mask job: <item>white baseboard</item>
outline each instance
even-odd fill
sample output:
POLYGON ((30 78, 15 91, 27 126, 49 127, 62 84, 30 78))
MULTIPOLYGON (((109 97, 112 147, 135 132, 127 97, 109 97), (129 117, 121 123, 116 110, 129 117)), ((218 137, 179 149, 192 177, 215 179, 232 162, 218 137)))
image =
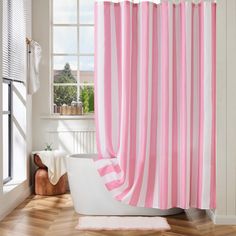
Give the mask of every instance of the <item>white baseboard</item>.
POLYGON ((236 225, 236 215, 227 216, 223 215, 215 215, 214 223, 220 225, 236 225))
POLYGON ((207 214, 216 225, 236 225, 236 215, 218 215, 212 210, 207 210, 206 212, 207 214))
POLYGON ((4 208, 1 208, 0 215, 0 221, 6 217, 9 214, 20 204, 29 196, 32 194, 32 187, 30 186, 28 187, 19 193, 15 196, 14 201, 10 201, 9 203, 5 202, 4 204, 4 208))

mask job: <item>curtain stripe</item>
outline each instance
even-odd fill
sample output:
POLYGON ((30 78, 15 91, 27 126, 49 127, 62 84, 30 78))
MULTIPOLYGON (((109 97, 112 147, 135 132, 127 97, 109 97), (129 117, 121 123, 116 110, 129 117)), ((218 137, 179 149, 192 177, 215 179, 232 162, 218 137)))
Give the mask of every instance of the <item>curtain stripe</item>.
POLYGON ((211 189, 210 193, 211 195, 210 200, 211 198, 210 204, 210 208, 214 209, 215 207, 216 209, 216 168, 215 170, 216 162, 216 4, 213 4, 212 7, 212 30, 211 28, 212 34, 212 134, 211 141, 212 139, 211 150, 211 189))
POLYGON ((158 58, 157 71, 157 102, 156 100, 157 106, 157 125, 156 136, 157 134, 156 143, 156 154, 154 153, 156 159, 155 180, 155 186, 154 191, 153 204, 155 204, 159 205, 160 203, 160 181, 161 183, 160 176, 160 171, 161 167, 160 162, 160 158, 156 158, 156 156, 161 156, 161 128, 162 124, 161 115, 161 108, 162 104, 161 103, 162 93, 161 84, 162 86, 161 75, 161 37, 158 37, 161 33, 162 25, 162 20, 160 16, 161 14, 161 8, 159 5, 157 8, 157 53, 158 58))
POLYGON ((168 42, 169 52, 168 61, 169 69, 168 74, 169 72, 169 108, 169 117, 168 124, 169 122, 168 132, 169 130, 168 137, 168 203, 168 207, 166 208, 170 208, 172 205, 172 197, 171 199, 172 193, 172 134, 173 108, 173 78, 173 29, 173 7, 169 3, 168 8, 168 18, 169 16, 168 25, 169 23, 168 28, 169 38, 168 42))
MULTIPOLYGON (((143 34, 141 25, 142 13, 142 8, 141 3, 138 7, 138 31, 137 36, 138 34, 138 48, 137 55, 138 53, 137 59, 138 57, 137 68, 137 101, 136 108, 137 112, 136 119, 136 137, 135 139, 136 143, 140 143, 141 141, 140 129, 141 125, 141 121, 140 116, 141 118, 142 109, 140 106, 142 99, 142 95, 141 76, 141 67, 142 49, 141 51, 142 45, 142 36, 143 34)), ((136 154, 137 156, 135 158, 135 167, 134 174, 136 180, 138 172, 138 167, 139 157, 138 153, 140 153, 140 149, 141 145, 136 145, 136 154)))
POLYGON ((181 93, 180 98, 180 128, 179 132, 181 140, 180 153, 181 153, 180 164, 182 174, 181 175, 181 183, 182 189, 180 197, 181 201, 181 205, 185 206, 184 205, 186 202, 186 182, 187 178, 186 174, 187 168, 187 145, 186 147, 187 141, 187 121, 186 117, 187 115, 186 88, 186 27, 185 22, 186 24, 185 15, 185 8, 186 4, 182 1, 180 5, 180 9, 181 39, 181 71, 180 76, 181 74, 180 85, 180 89, 181 93))
MULTIPOLYGON (((156 104, 157 98, 157 67, 153 66, 152 67, 152 72, 150 72, 152 76, 152 80, 151 105, 151 118, 150 116, 151 122, 150 144, 149 163, 149 168, 148 175, 148 179, 147 192, 145 201, 146 203, 145 207, 151 207, 153 204, 153 200, 154 192, 153 194, 155 184, 156 162, 156 144, 157 134, 156 132, 152 132, 153 130, 157 130, 157 102, 156 104)), ((153 13, 152 34, 152 60, 154 65, 158 64, 157 60, 158 60, 157 54, 158 56, 157 47, 158 42, 157 33, 157 7, 158 6, 154 5, 152 15, 153 13)))
MULTIPOLYGON (((136 122, 137 102, 137 75, 138 71, 137 64, 137 57, 138 49, 137 51, 138 45, 138 37, 137 24, 138 10, 137 6, 133 9, 132 18, 132 40, 131 38, 132 46, 132 57, 131 59, 133 63, 131 67, 132 67, 131 76, 131 84, 132 82, 131 91, 131 105, 130 109, 131 109, 130 113, 131 137, 136 137, 136 131, 137 133, 136 126, 136 122)), ((135 139, 131 139, 130 152, 129 179, 128 185, 124 193, 125 196, 128 193, 134 182, 135 172, 135 167, 134 169, 135 164, 136 150, 136 143, 135 139)))
POLYGON ((98 169, 99 174, 102 176, 103 176, 111 172, 115 172, 117 173, 121 172, 120 166, 117 164, 115 165, 107 165, 103 167, 98 169))
POLYGON ((96 30, 96 40, 97 44, 95 46, 96 49, 95 54, 95 67, 95 77, 96 75, 95 82, 95 95, 98 99, 95 99, 95 110, 96 108, 95 115, 96 123, 99 124, 96 131, 97 135, 97 144, 98 148, 99 158, 101 157, 108 156, 106 149, 105 137, 104 132, 103 133, 105 127, 104 120, 104 115, 102 109, 100 112, 98 109, 98 103, 102 107, 104 107, 104 74, 104 53, 103 55, 104 49, 104 9, 102 4, 99 8, 95 8, 95 13, 97 25, 96 30), (99 77, 99 83, 97 80, 99 77))
POLYGON ((137 4, 126 1, 119 3, 106 2, 95 3, 95 104, 98 154, 99 159, 94 162, 105 185, 114 198, 130 205, 166 209, 173 207, 189 208, 194 207, 206 209, 215 207, 215 82, 215 23, 216 12, 215 3, 209 2, 202 2, 198 4, 183 1, 179 4, 175 4, 165 1, 159 4, 144 2, 137 4))
POLYGON ((177 207, 178 203, 178 193, 177 189, 179 188, 178 179, 178 141, 177 134, 178 136, 177 129, 177 66, 178 68, 177 63, 178 60, 176 59, 177 55, 177 49, 176 45, 178 41, 177 40, 177 35, 176 35, 179 29, 177 29, 177 23, 176 19, 177 15, 177 11, 176 10, 177 6, 174 5, 173 14, 173 96, 172 111, 173 115, 172 124, 172 205, 177 207))
MULTIPOLYGON (((112 112, 112 150, 114 157, 116 152, 117 153, 119 146, 119 138, 117 134, 119 133, 119 125, 116 124, 118 124, 119 116, 116 115, 116 112, 120 113, 119 100, 119 90, 118 69, 117 46, 116 27, 111 27, 111 40, 112 44, 111 51, 111 92, 112 96, 111 97, 112 103, 111 110, 112 108, 111 114, 112 112)), ((115 25, 115 12, 114 5, 111 5, 110 13, 110 17, 111 25, 115 25)))
POLYGON ((200 52, 199 63, 200 67, 199 86, 199 127, 198 144, 199 154, 198 158, 199 162, 198 171, 198 201, 197 205, 201 206, 202 202, 203 182, 203 144, 205 140, 204 139, 204 116, 205 118, 204 109, 204 63, 205 65, 204 51, 204 6, 202 2, 199 5, 199 11, 200 9, 199 15, 200 15, 199 19, 200 31, 199 36, 200 52))
POLYGON ((191 144, 192 148, 191 153, 191 200, 193 207, 197 207, 198 179, 198 171, 199 167, 198 158, 199 149, 198 151, 199 121, 199 85, 198 81, 199 75, 199 61, 200 63, 199 57, 200 53, 199 40, 199 33, 200 29, 199 20, 199 5, 192 5, 192 9, 193 15, 192 20, 192 28, 193 32, 192 35, 192 73, 193 79, 192 77, 191 92, 192 92, 191 105, 192 109, 191 114, 191 144))
POLYGON ((151 120, 152 92, 152 43, 153 25, 152 27, 153 21, 153 4, 149 4, 149 8, 148 10, 149 12, 147 22, 148 20, 148 32, 149 36, 148 39, 148 49, 147 47, 148 53, 148 61, 147 59, 148 65, 148 73, 147 84, 148 88, 147 101, 146 107, 147 105, 147 141, 145 149, 146 151, 145 156, 144 175, 142 180, 142 184, 138 205, 141 206, 145 206, 147 189, 147 185, 149 169, 150 155, 150 144, 151 124, 151 120))
MULTIPOLYGON (((130 51, 131 53, 130 46, 131 46, 130 37, 127 37, 127 35, 130 35, 130 26, 131 28, 130 19, 130 5, 128 2, 124 2, 122 7, 122 46, 121 44, 122 50, 122 70, 121 74, 122 86, 122 97, 121 110, 121 114, 126 114, 125 118, 121 120, 121 136, 123 137, 121 140, 120 155, 125 156, 127 155, 128 149, 128 127, 129 121, 128 123, 130 113, 129 112, 129 106, 128 102, 129 102, 130 85, 129 81, 130 75, 130 55, 131 57, 130 51)), ((125 160, 121 159, 121 164, 124 168, 124 172, 126 173, 128 160, 126 160, 127 158, 125 160)))
POLYGON ((161 194, 160 199, 160 207, 164 209, 165 208, 167 208, 167 194, 168 182, 166 181, 168 178, 168 125, 168 118, 169 114, 168 113, 169 110, 168 105, 169 107, 168 94, 169 91, 168 86, 168 50, 168 3, 166 2, 161 5, 161 19, 162 17, 161 25, 162 29, 161 34, 161 41, 165 43, 162 44, 161 51, 161 59, 162 57, 161 64, 161 69, 162 67, 160 80, 162 81, 162 97, 161 102, 162 100, 161 111, 161 119, 162 123, 161 130, 161 154, 164 158, 160 159, 160 187, 161 194))
POLYGON ((191 43, 192 29, 191 25, 192 15, 192 10, 191 12, 192 5, 189 1, 187 4, 186 2, 185 14, 186 40, 186 91, 186 114, 187 123, 186 121, 187 128, 186 145, 186 202, 190 202, 190 176, 191 150, 191 78, 192 74, 191 61, 192 52, 191 43))
MULTIPOLYGON (((121 19, 121 9, 119 5, 118 4, 114 4, 114 18, 115 18, 113 23, 115 24, 114 27, 113 27, 116 34, 116 46, 117 64, 117 70, 118 68, 117 74, 118 88, 117 86, 118 92, 118 97, 121 98, 122 92, 121 88, 122 86, 122 82, 120 78, 121 78, 121 60, 122 62, 121 54, 122 50, 121 49, 121 19)), ((121 120, 121 102, 119 98, 118 101, 118 106, 119 104, 118 113, 118 123, 113 125, 118 127, 117 133, 114 133, 114 135, 117 135, 118 141, 118 148, 116 152, 118 152, 118 151, 120 147, 120 132, 119 132, 121 120)), ((112 15, 111 17, 113 17, 112 15)))
POLYGON ((111 123, 113 115, 111 111, 112 111, 112 107, 111 100, 113 96, 114 98, 114 93, 111 98, 111 80, 112 82, 111 75, 111 58, 112 54, 110 53, 112 52, 111 47, 111 35, 110 4, 108 3, 104 3, 104 46, 105 44, 104 51, 104 81, 104 93, 106 93, 106 99, 104 99, 104 107, 107 108, 103 110, 104 114, 105 132, 106 146, 107 152, 113 156, 114 156, 112 145, 112 139, 111 134, 112 132, 111 127, 111 123), (109 115, 110 113, 112 116, 111 118, 109 115))
POLYGON ((211 20, 212 20, 211 15, 211 4, 206 2, 204 9, 204 56, 205 60, 204 65, 205 66, 204 73, 204 114, 206 114, 204 118, 204 126, 203 131, 204 129, 203 155, 204 163, 202 167, 203 169, 203 179, 206 179, 203 183, 203 196, 201 197, 205 206, 209 205, 209 200, 208 196, 210 195, 210 185, 211 177, 210 179, 211 172, 209 171, 211 164, 211 145, 212 139, 211 141, 212 119, 212 112, 207 113, 207 109, 212 106, 211 94, 212 82, 212 67, 211 69, 212 61, 212 56, 211 58, 212 52, 211 53, 212 47, 211 48, 212 39, 212 34, 211 29, 212 25, 211 20))
MULTIPOLYGON (((181 120, 182 115, 181 112, 181 93, 182 95, 181 86, 181 74, 182 70, 181 55, 181 47, 182 49, 181 40, 181 13, 180 4, 175 7, 176 12, 175 16, 176 16, 175 22, 176 26, 176 60, 175 64, 176 68, 176 79, 175 83, 176 87, 176 102, 175 106, 176 112, 176 123, 177 121, 176 128, 176 136, 177 148, 176 152, 177 160, 177 170, 178 174, 177 177, 178 185, 178 189, 183 187, 182 186, 181 177, 182 169, 182 159, 181 161, 182 155, 181 144, 182 140, 181 137, 182 133, 181 120)), ((178 199, 181 199, 181 191, 178 191, 177 195, 178 199)), ((176 166, 173 167, 176 168, 176 166)))

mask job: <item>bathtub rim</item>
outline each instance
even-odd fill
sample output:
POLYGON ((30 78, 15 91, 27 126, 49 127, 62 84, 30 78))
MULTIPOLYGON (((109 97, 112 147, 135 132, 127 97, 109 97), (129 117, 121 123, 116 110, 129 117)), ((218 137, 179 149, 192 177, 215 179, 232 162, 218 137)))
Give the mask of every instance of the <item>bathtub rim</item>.
POLYGON ((83 159, 87 159, 91 160, 92 159, 96 159, 97 158, 97 154, 69 154, 65 157, 67 158, 71 158, 76 159, 74 158, 83 159))

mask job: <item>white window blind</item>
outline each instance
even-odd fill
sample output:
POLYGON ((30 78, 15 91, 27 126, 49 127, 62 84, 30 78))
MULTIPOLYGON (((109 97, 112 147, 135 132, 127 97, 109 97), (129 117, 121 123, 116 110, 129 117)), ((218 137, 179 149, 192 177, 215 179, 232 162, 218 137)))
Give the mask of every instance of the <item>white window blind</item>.
POLYGON ((26 34, 25 17, 24 4, 24 0, 3 0, 3 77, 7 79, 18 81, 25 81, 26 73, 26 34))

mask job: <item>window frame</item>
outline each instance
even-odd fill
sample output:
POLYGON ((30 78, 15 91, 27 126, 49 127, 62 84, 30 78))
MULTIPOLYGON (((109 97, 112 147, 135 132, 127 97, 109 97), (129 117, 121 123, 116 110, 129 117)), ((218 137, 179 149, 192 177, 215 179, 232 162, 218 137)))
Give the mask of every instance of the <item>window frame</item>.
POLYGON ((68 24, 54 24, 54 13, 53 11, 54 7, 53 5, 55 0, 51 0, 50 3, 50 56, 50 98, 51 103, 50 108, 50 114, 54 116, 54 87, 57 86, 77 86, 77 101, 81 100, 80 99, 80 88, 84 87, 85 86, 93 86, 94 88, 94 70, 92 71, 87 71, 92 73, 93 79, 93 83, 81 83, 80 80, 81 71, 80 70, 80 57, 83 56, 90 56, 94 57, 95 56, 95 52, 91 53, 80 53, 80 43, 79 45, 80 37, 80 27, 93 27, 94 30, 95 22, 91 23, 80 23, 80 10, 79 12, 80 1, 85 1, 83 0, 77 0, 77 23, 68 24), (77 58, 77 75, 76 80, 77 78, 77 83, 54 83, 54 56, 76 56, 77 58), (58 27, 62 26, 67 27, 76 27, 77 29, 77 53, 54 53, 53 48, 54 37, 53 30, 55 26, 58 27))
MULTIPOLYGON (((3 78, 2 83, 6 83, 8 86, 8 111, 2 111, 2 117, 5 115, 9 116, 8 117, 8 177, 2 180, 4 185, 6 184, 13 179, 13 158, 12 151, 13 153, 12 147, 13 149, 12 131, 12 111, 13 113, 12 106, 12 97, 13 91, 12 86, 12 81, 11 79, 3 78)), ((2 134, 3 136, 3 133, 2 134)))

